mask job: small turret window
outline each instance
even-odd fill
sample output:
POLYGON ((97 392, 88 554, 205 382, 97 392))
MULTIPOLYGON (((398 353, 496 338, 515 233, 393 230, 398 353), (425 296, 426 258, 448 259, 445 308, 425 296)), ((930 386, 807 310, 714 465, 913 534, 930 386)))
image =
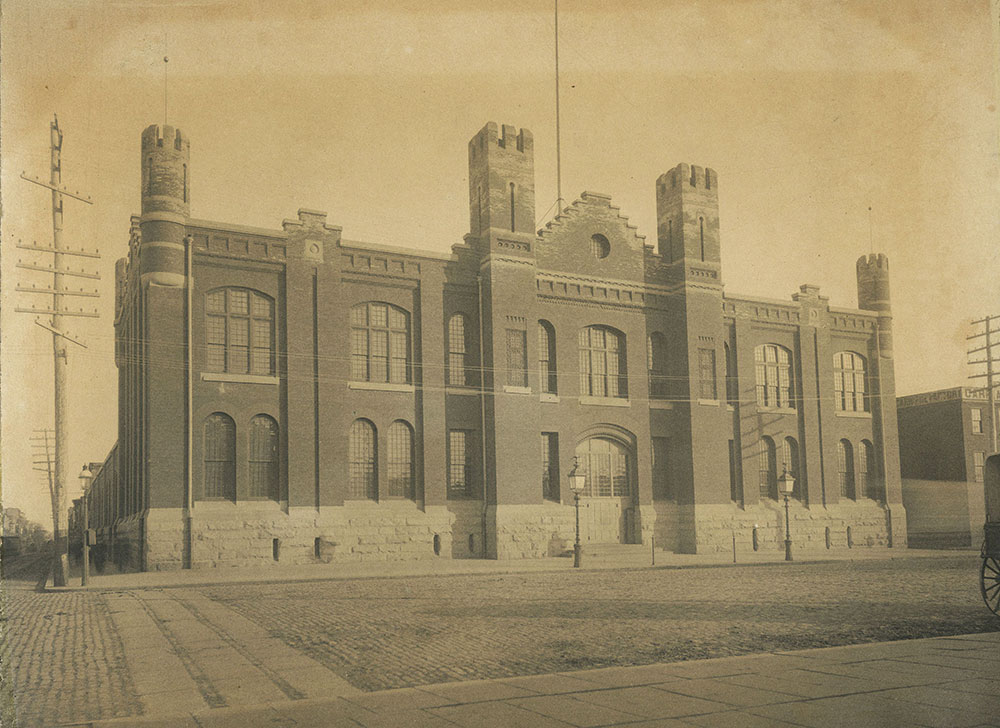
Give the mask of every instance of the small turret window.
POLYGON ((510 224, 511 232, 515 232, 515 187, 514 183, 510 183, 510 224))
POLYGON ((151 156, 147 158, 147 194, 152 196, 153 192, 153 160, 151 156))
POLYGON ((186 204, 188 200, 188 185, 187 166, 185 163, 183 166, 183 178, 182 199, 186 204))
POLYGON ((704 227, 704 220, 701 216, 699 219, 700 231, 700 251, 701 261, 704 262, 705 260, 705 250, 704 227))

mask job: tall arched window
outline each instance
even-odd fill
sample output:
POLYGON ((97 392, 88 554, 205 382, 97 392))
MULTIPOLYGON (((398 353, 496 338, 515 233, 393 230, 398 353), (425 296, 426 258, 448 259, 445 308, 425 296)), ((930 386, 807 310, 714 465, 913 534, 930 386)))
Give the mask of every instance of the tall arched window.
POLYGON ((266 415, 257 415, 250 421, 249 472, 249 488, 248 493, 249 497, 278 499, 279 445, 278 426, 274 419, 266 415))
POLYGON ((369 420, 357 419, 351 426, 349 437, 349 457, 348 498, 377 500, 377 450, 376 431, 374 425, 369 420))
POLYGON ((539 380, 541 392, 553 394, 557 393, 556 343, 554 329, 551 323, 545 320, 538 320, 538 344, 539 380))
POLYGON ((764 499, 777 499, 777 479, 775 443, 770 437, 765 436, 760 440, 759 447, 759 498, 764 499))
POLYGON ((579 338, 581 394, 585 396, 620 398, 627 398, 627 372, 624 334, 605 326, 591 326, 580 330, 579 338))
POLYGON ((755 347, 756 389, 757 404, 762 407, 783 408, 793 408, 792 389, 791 355, 789 350, 776 344, 768 344, 755 347))
POLYGON ((792 496, 801 500, 801 480, 799 464, 799 451, 797 441, 792 437, 786 437, 782 443, 782 467, 783 471, 787 471, 794 479, 794 483, 792 496))
POLYGON ((649 378, 649 397, 655 399, 665 399, 668 395, 668 389, 666 373, 666 345, 664 335, 659 332, 652 332, 647 339, 647 366, 649 378))
POLYGON ((275 371, 274 303, 272 299, 259 292, 244 288, 229 287, 214 290, 206 293, 206 343, 207 351, 206 368, 210 371, 242 374, 273 375, 275 371))
POLYGON ((224 413, 215 412, 204 420, 204 498, 235 500, 236 493, 235 480, 235 442, 236 428, 233 419, 224 413))
POLYGON ((578 464, 586 476, 583 495, 593 497, 624 497, 630 495, 628 450, 618 441, 598 437, 585 440, 576 449, 578 464))
POLYGON ((413 462, 413 432, 411 427, 406 421, 398 420, 392 423, 388 430, 388 445, 387 458, 388 480, 388 493, 389 497, 412 498, 414 489, 413 462))
POLYGON ((859 490, 866 497, 873 500, 881 500, 882 496, 881 487, 881 481, 875 456, 874 448, 871 442, 867 440, 862 440, 859 447, 859 490))
POLYGON ((405 384, 410 382, 409 351, 409 314, 401 308, 380 302, 368 302, 353 306, 351 313, 351 380, 358 381, 405 384))
POLYGON ((843 438, 838 444, 838 471, 840 498, 856 499, 853 448, 850 442, 843 438))
POLYGON ((449 318, 448 331, 448 348, 449 352, 448 367, 448 384, 455 386, 464 386, 468 384, 467 369, 466 317, 460 313, 456 313, 449 318))
POLYGON ((862 412, 868 410, 868 402, 866 397, 865 374, 865 359, 859 354, 852 352, 838 352, 834 357, 834 385, 836 409, 842 411, 862 412))

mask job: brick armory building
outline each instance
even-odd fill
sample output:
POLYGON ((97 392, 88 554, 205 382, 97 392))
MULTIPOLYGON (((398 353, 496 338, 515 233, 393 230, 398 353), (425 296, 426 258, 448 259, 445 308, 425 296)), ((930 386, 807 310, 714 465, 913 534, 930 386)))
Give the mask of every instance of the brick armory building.
POLYGON ((117 263, 116 337, 119 384, 119 441, 91 487, 93 525, 120 565, 146 569, 232 564, 438 557, 521 558, 563 553, 573 542, 574 512, 567 476, 576 458, 588 477, 581 505, 583 540, 595 543, 647 543, 682 552, 730 549, 733 538, 779 549, 784 525, 775 482, 786 467, 796 478, 792 531, 798 546, 906 545, 899 476, 887 259, 875 255, 857 260, 858 308, 835 308, 809 284, 785 302, 723 294, 717 178, 714 170, 681 164, 656 179, 658 243, 651 247, 605 195, 586 192, 537 231, 531 132, 489 123, 469 143, 470 233, 447 255, 348 241, 322 212, 303 210, 276 231, 193 219, 189 214, 189 142, 179 129, 151 126, 142 134, 142 215, 133 219, 128 255, 117 263))
POLYGON ((991 419, 1000 415, 1000 407, 995 405, 992 413, 987 390, 982 388, 956 387, 901 397, 897 400, 903 502, 905 503, 911 545, 928 547, 943 546, 979 546, 985 514, 984 475, 988 456, 995 452, 991 419))

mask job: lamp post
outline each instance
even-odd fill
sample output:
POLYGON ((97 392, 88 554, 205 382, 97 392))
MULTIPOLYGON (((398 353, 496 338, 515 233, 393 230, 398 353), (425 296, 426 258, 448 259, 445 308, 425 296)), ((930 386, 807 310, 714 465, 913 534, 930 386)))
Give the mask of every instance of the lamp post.
POLYGON ((578 458, 574 457, 573 467, 568 474, 569 484, 571 490, 574 494, 575 504, 575 521, 574 568, 580 568, 582 561, 582 552, 580 538, 579 508, 580 494, 584 489, 586 481, 586 475, 579 472, 578 465, 578 458))
POLYGON ((82 518, 82 569, 81 586, 87 586, 89 579, 89 523, 88 500, 89 489, 93 476, 85 463, 81 472, 78 477, 81 483, 82 497, 81 496, 82 518))
POLYGON ((787 469, 785 468, 781 477, 778 481, 778 485, 779 491, 784 497, 786 537, 785 540, 785 561, 793 561, 792 550, 792 543, 790 535, 789 506, 789 496, 793 494, 794 489, 795 479, 787 469))

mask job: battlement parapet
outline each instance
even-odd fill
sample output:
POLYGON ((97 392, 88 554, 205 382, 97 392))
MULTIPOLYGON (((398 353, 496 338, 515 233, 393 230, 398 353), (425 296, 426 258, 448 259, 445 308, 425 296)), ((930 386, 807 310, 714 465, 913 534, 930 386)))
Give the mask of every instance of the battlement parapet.
POLYGON ((142 134, 142 152, 150 151, 157 148, 172 147, 177 151, 185 152, 189 151, 190 143, 188 137, 179 129, 169 125, 162 126, 155 124, 147 127, 142 134))
POLYGON ((506 124, 499 125, 495 122, 489 122, 469 141, 470 155, 474 158, 477 154, 476 149, 481 150, 485 153, 490 147, 499 147, 511 152, 515 151, 530 155, 533 151, 533 136, 531 131, 525 128, 518 130, 515 126, 506 124))
POLYGON ((863 255, 857 260, 857 268, 860 272, 863 269, 873 269, 882 271, 888 275, 889 265, 888 257, 884 254, 879 253, 877 254, 873 253, 867 256, 863 255))
POLYGON ((716 194, 718 189, 718 181, 716 172, 710 168, 684 163, 680 163, 669 171, 660 175, 657 180, 657 189, 659 194, 666 194, 671 190, 683 190, 687 188, 695 188, 716 194))

